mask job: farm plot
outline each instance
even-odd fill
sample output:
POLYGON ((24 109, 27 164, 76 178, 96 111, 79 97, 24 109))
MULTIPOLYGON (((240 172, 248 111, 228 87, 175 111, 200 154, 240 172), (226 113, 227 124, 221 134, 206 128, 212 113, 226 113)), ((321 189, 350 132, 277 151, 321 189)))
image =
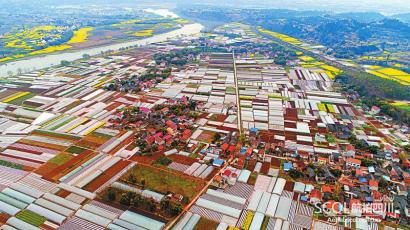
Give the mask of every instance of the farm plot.
POLYGON ((368 69, 366 71, 371 74, 382 78, 394 80, 404 85, 410 85, 410 74, 400 70, 392 68, 385 68, 377 66, 367 66, 368 69))
POLYGON ((182 176, 160 169, 148 166, 138 165, 134 167, 121 178, 125 180, 127 179, 131 173, 138 181, 145 180, 145 187, 151 190, 164 194, 168 192, 168 191, 185 196, 191 199, 191 198, 195 196, 198 191, 206 184, 199 180, 194 180, 194 179, 182 176))
POLYGON ((47 219, 46 218, 35 213, 31 211, 27 210, 24 210, 22 211, 16 215, 17 218, 25 222, 37 227, 44 223, 47 219))

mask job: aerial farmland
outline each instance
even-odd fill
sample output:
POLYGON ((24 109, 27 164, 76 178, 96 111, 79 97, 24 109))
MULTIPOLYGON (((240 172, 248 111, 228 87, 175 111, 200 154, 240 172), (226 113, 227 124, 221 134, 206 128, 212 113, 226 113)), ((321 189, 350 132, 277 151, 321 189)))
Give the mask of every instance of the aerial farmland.
MULTIPOLYGON (((387 114, 383 106, 368 106, 354 87, 345 87, 340 79, 351 69, 344 66, 344 60, 320 56, 324 46, 313 45, 297 38, 257 26, 235 22, 221 24, 198 34, 180 35, 159 42, 109 51, 41 69, 0 77, 0 229, 90 229, 149 230, 172 229, 178 230, 339 229, 407 229, 410 213, 407 191, 410 187, 409 126, 387 114), (387 204, 385 210, 376 209, 378 204, 387 204)), ((35 55, 150 37, 180 28, 190 22, 166 11, 151 10, 139 11, 144 17, 74 27, 54 26, 34 26, 0 38, 7 48, 23 51, 21 55, 35 55), (50 42, 65 39, 61 44, 50 45, 36 41, 50 36, 50 42)), ((364 65, 362 71, 406 85, 406 72, 394 68, 364 65)), ((389 105, 408 110, 410 104, 404 100, 388 100, 389 105)), ((14 54, 5 58, 24 58, 14 54)))

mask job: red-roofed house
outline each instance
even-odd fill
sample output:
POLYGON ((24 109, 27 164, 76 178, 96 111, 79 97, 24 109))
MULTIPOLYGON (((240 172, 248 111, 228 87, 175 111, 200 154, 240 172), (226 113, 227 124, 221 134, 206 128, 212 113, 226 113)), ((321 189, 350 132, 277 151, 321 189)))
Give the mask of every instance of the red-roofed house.
POLYGON ((397 163, 400 162, 400 158, 399 158, 398 154, 393 153, 391 154, 392 158, 392 161, 397 163))
POLYGON ((321 189, 322 191, 322 193, 332 193, 332 189, 330 185, 323 185, 321 189))
POLYGON ((309 195, 310 201, 311 203, 315 203, 323 201, 322 200, 322 194, 319 190, 315 189, 313 189, 309 195))
POLYGON ((166 123, 166 125, 174 130, 178 129, 177 128, 177 125, 173 122, 171 120, 167 120, 166 123))
POLYGON ((391 180, 395 180, 394 181, 399 179, 397 171, 393 168, 392 169, 390 172, 390 176, 391 180))
POLYGON ((408 159, 404 159, 402 163, 404 167, 410 167, 410 161, 408 159))
POLYGON ((383 196, 382 195, 379 191, 375 190, 373 190, 371 196, 372 194, 373 202, 378 202, 382 201, 383 196))
POLYGON ((236 146, 235 145, 231 145, 228 150, 230 153, 234 153, 236 149, 236 146))
POLYGON ((329 160, 328 158, 322 157, 318 157, 318 163, 323 164, 327 164, 329 160))
POLYGON ((221 148, 223 151, 227 151, 229 147, 229 144, 227 143, 223 143, 225 144, 222 144, 221 148))
POLYGON ((167 142, 171 140, 172 138, 172 136, 168 134, 166 135, 165 135, 163 139, 167 142))
POLYGON ((361 164, 361 161, 359 159, 351 158, 347 158, 345 163, 346 167, 351 168, 360 168, 361 164))
POLYGON ((376 190, 377 192, 378 188, 378 181, 374 180, 370 179, 372 180, 369 180, 369 186, 370 190, 376 190))
POLYGON ((165 143, 163 139, 161 137, 157 136, 155 138, 155 142, 159 145, 163 145, 165 143))
POLYGON ((181 139, 182 141, 186 141, 191 137, 192 133, 192 131, 188 129, 185 129, 182 134, 182 138, 181 139))
POLYGON ((402 174, 404 183, 407 185, 410 185, 410 174, 406 172, 403 172, 402 174))
POLYGON ((346 146, 346 150, 345 155, 350 157, 354 157, 355 155, 355 150, 354 146, 353 146, 349 144, 349 145, 346 146))
POLYGON ((146 140, 149 145, 153 144, 153 143, 155 140, 155 136, 148 136, 146 139, 146 140))
POLYGON ((223 176, 229 177, 232 173, 232 171, 228 169, 227 169, 223 172, 223 176))
POLYGON ((376 106, 372 106, 371 109, 371 113, 374 115, 378 114, 380 111, 380 107, 376 106))

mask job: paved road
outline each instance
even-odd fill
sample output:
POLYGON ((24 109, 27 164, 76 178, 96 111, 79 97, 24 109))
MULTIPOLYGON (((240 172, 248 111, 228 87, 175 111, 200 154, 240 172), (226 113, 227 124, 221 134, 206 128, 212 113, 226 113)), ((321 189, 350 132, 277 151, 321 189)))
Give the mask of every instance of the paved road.
POLYGON ((235 91, 236 95, 237 111, 237 115, 238 129, 240 134, 242 134, 243 129, 242 124, 241 114, 240 99, 239 89, 238 84, 237 73, 235 56, 235 52, 233 51, 232 50, 233 65, 234 75, 235 91))

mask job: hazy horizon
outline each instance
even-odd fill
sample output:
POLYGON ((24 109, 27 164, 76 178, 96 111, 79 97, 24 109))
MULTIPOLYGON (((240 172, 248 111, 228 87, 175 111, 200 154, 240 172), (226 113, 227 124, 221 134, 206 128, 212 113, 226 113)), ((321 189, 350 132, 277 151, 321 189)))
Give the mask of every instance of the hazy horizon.
POLYGON ((355 0, 291 0, 293 1, 285 0, 198 0, 194 1, 188 0, 163 0, 159 2, 152 0, 91 0, 87 1, 79 0, 39 0, 34 2, 31 0, 0 0, 0 4, 37 4, 54 5, 77 4, 127 4, 131 5, 148 4, 167 7, 171 5, 188 5, 207 4, 217 6, 245 8, 275 8, 282 9, 305 10, 316 10, 336 12, 377 12, 387 14, 410 13, 410 0, 388 0, 384 1, 376 0, 363 0, 359 1, 355 0))

